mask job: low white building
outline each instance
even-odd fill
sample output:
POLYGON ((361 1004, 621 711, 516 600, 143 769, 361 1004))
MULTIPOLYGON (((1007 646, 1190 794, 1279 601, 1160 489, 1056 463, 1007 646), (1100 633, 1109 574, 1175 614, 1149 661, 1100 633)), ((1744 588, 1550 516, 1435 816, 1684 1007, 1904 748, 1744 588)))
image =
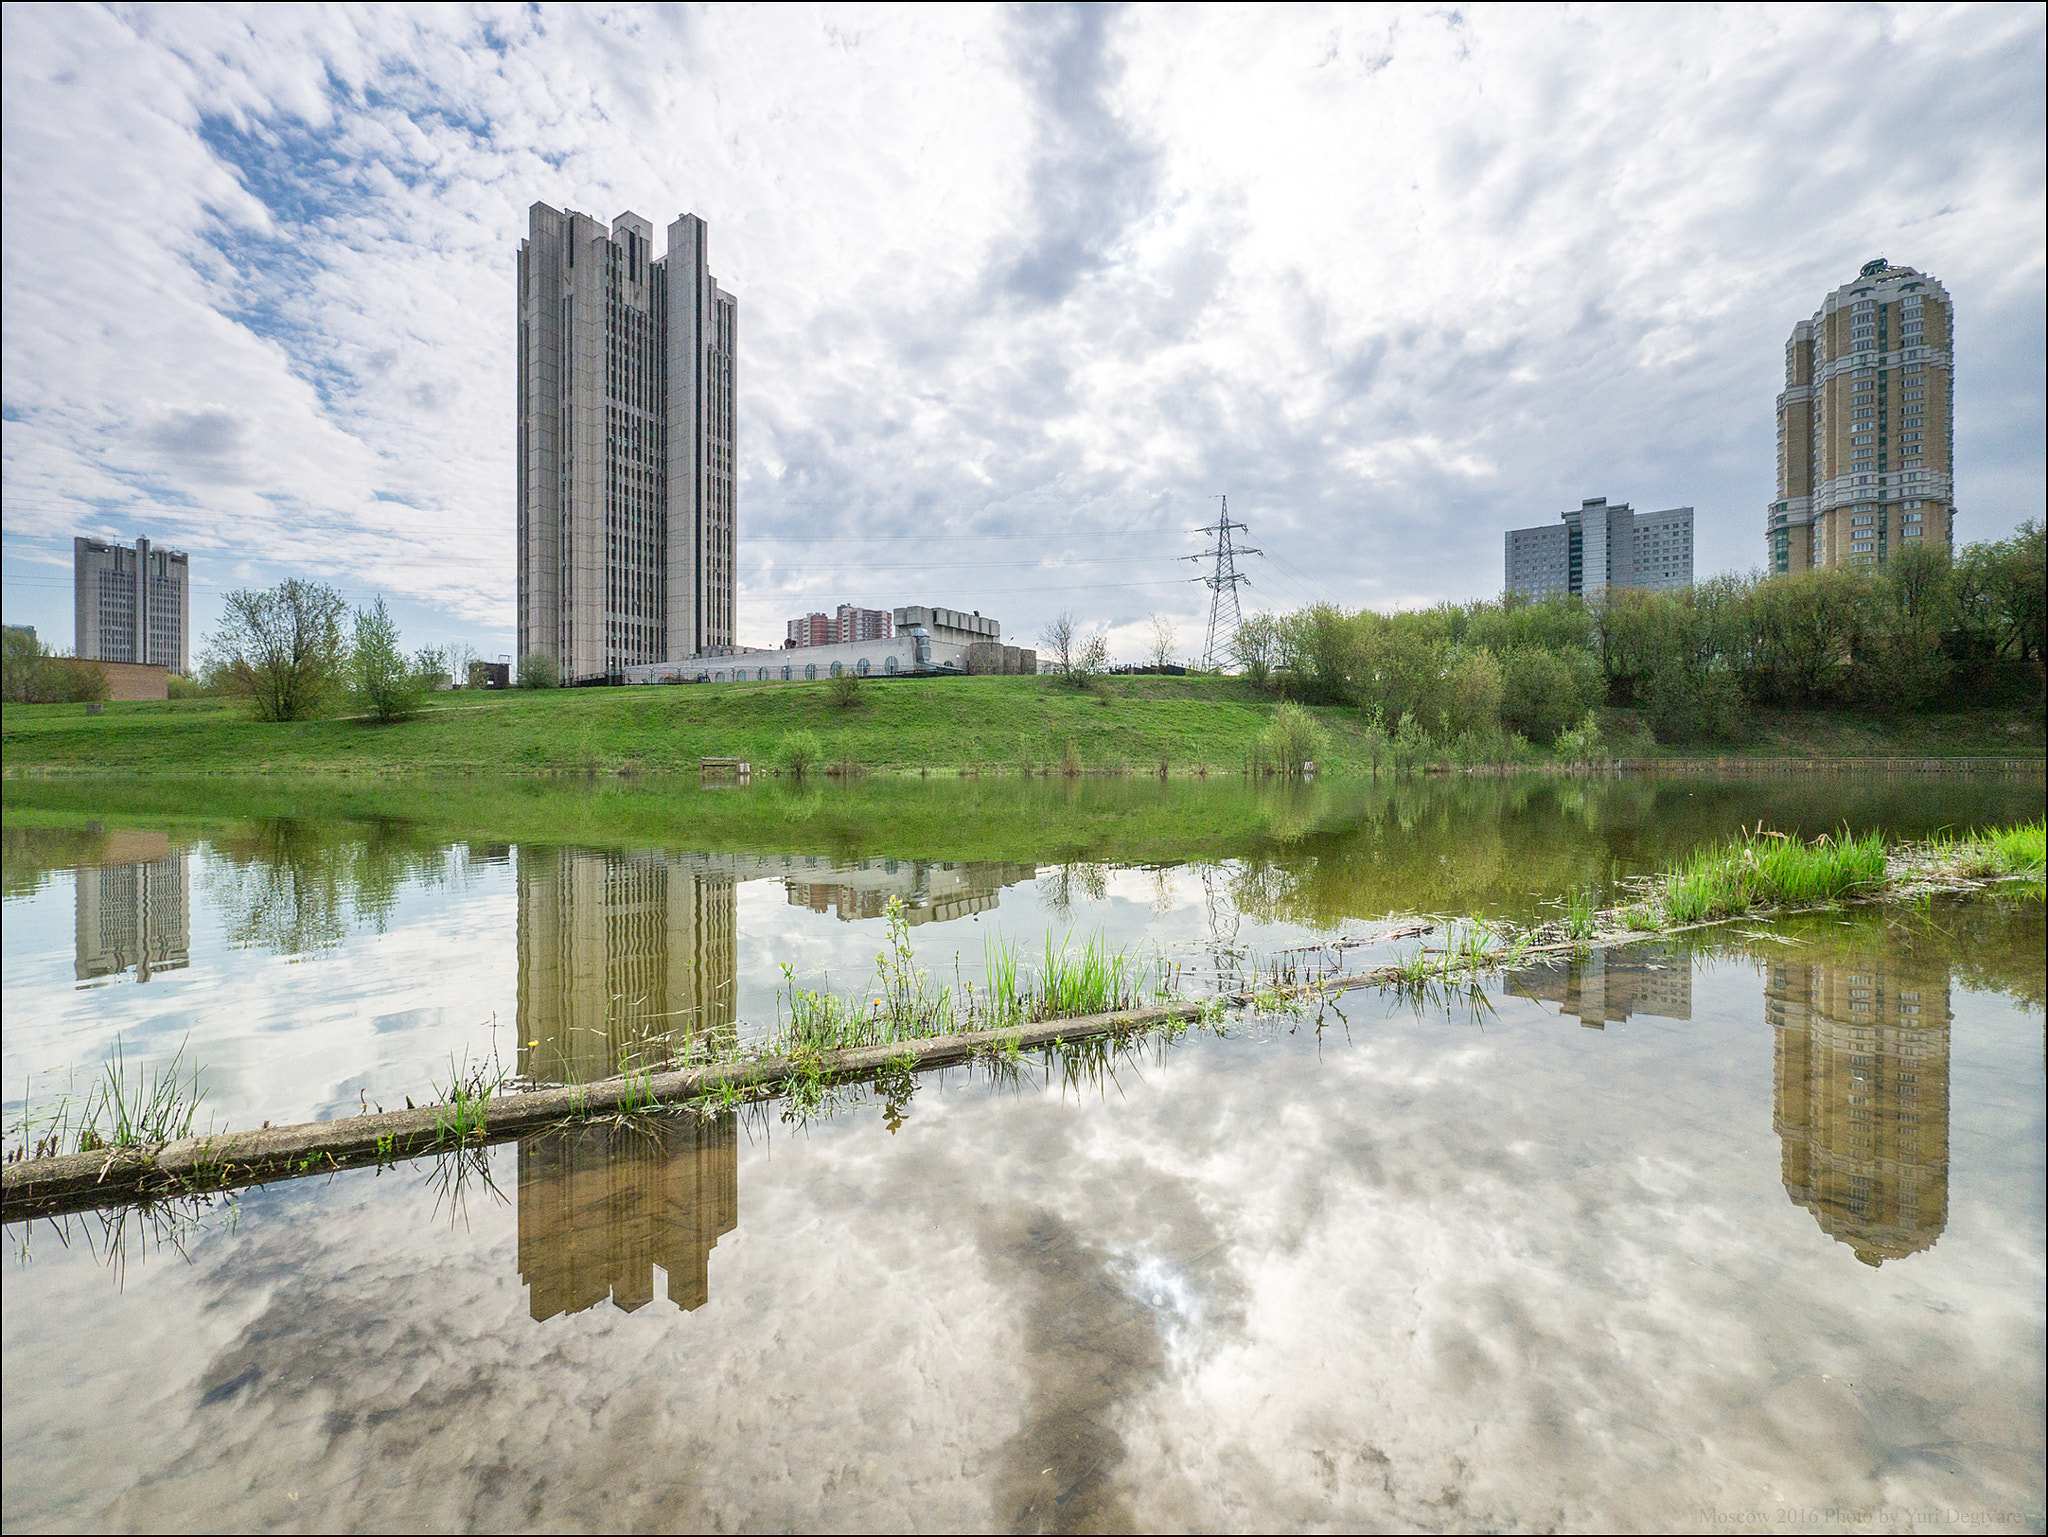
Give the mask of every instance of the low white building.
POLYGON ((857 676, 890 676, 919 672, 966 672, 966 645, 934 639, 919 626, 888 638, 811 647, 735 651, 731 655, 694 657, 685 661, 630 665, 623 670, 627 684, 773 682, 815 682, 849 672, 857 676))

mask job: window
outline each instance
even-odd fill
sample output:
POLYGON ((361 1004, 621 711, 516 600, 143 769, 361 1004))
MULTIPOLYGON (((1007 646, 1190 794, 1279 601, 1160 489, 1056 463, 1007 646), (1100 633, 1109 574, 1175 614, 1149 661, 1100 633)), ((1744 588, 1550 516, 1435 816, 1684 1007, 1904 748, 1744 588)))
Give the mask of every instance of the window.
POLYGON ((1852 525, 1868 525, 1872 524, 1874 520, 1872 515, 1865 514, 1852 517, 1852 525))
POLYGON ((899 658, 892 654, 885 659, 885 674, 893 676, 899 673, 899 658))
POLYGON ((806 664, 805 669, 805 679, 808 681, 814 681, 817 676, 817 669, 816 664, 806 664))
POLYGON ((788 665, 782 666, 780 676, 782 681, 790 681, 792 676, 792 668, 788 665))
POLYGON ((866 658, 861 658, 857 661, 855 670, 858 676, 863 677, 869 676, 871 671, 870 661, 866 658))

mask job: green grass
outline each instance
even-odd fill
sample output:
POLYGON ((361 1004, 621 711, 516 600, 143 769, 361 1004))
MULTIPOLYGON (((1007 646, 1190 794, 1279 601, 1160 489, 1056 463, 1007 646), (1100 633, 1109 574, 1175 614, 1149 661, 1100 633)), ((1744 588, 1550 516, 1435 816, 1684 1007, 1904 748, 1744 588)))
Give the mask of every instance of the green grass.
MULTIPOLYGON (((795 732, 817 742, 817 766, 846 763, 886 772, 955 771, 1016 774, 1028 762, 1037 772, 1187 774, 1213 764, 1234 772, 1257 755, 1313 753, 1321 773, 1360 774, 1369 769, 1373 747, 1356 709, 1315 707, 1296 716, 1240 678, 1106 678, 1084 692, 1048 678, 871 679, 853 709, 836 704, 827 684, 760 683, 435 694, 411 720, 389 723, 354 717, 284 724, 257 723, 242 702, 210 698, 109 704, 95 717, 82 705, 7 705, 0 713, 0 747, 9 777, 41 773, 596 774, 694 772, 701 757, 734 757, 767 767, 795 732)), ((1832 712, 1764 712, 1755 739, 1740 747, 1655 752, 1662 757, 2042 755, 2044 740, 2039 715, 2013 710, 1881 722, 1832 712)), ((1629 737, 1625 712, 1608 712, 1617 745, 1629 737)))
POLYGON ((1875 832, 1860 838, 1823 836, 1811 843, 1777 834, 1746 832, 1733 841, 1703 846, 1663 879, 1658 898, 1666 926, 1681 926, 1772 907, 1809 905, 1880 887, 1886 879, 1887 859, 1883 837, 1875 832))
POLYGON ((103 1065, 100 1077, 89 1085, 82 1102, 75 1105, 68 1094, 39 1109, 26 1094, 18 1122, 9 1127, 10 1159, 160 1145, 189 1136, 206 1092, 199 1087, 197 1068, 183 1069, 183 1047, 161 1066, 129 1071, 118 1036, 113 1059, 103 1065))
MULTIPOLYGON (((850 762, 869 770, 1017 772, 1021 760, 1082 773, 1192 771, 1203 761, 1237 764, 1272 725, 1276 704, 1236 678, 1110 678, 1083 692, 1044 678, 871 680, 852 709, 836 704, 826 684, 773 683, 438 694, 411 720, 386 724, 351 717, 280 725, 255 722, 240 702, 212 699, 107 705, 102 716, 87 716, 83 706, 7 706, 0 714, 0 741, 9 775, 48 771, 415 773, 423 772, 656 773, 695 771, 702 756, 735 757, 768 767, 789 740, 818 744, 810 769, 850 762)), ((1313 716, 1330 733, 1332 766, 1363 766, 1354 711, 1316 710, 1313 716)))
POLYGON ((1998 863, 1998 874, 2042 874, 2048 867, 2048 822, 2037 820, 2032 823, 1988 831, 1977 836, 1993 853, 1998 863))

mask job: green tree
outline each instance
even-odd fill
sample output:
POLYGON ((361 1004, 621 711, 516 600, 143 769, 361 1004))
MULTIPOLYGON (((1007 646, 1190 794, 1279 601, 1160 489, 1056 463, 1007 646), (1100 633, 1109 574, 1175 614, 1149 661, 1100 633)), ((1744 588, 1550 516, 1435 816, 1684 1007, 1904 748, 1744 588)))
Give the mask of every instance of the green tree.
POLYGON ((4 651, 0 651, 0 697, 9 703, 103 702, 110 692, 106 673, 94 663, 56 654, 26 630, 9 626, 4 633, 4 651))
POLYGON ((1500 716, 1503 726, 1540 746, 1549 746, 1584 715, 1587 703, 1571 662, 1553 650, 1530 648, 1510 653, 1503 670, 1500 716))
POLYGON ((352 667, 354 685, 371 712, 381 721, 405 719, 418 709, 430 685, 425 656, 409 660, 400 649, 398 628, 380 596, 372 607, 356 611, 352 667))
POLYGON ((1278 630, 1275 615, 1262 611, 1242 618, 1231 642, 1232 656, 1247 678, 1256 686, 1264 687, 1270 679, 1278 649, 1278 630))
POLYGON ((309 719, 327 708, 343 681, 348 655, 342 624, 348 606, 340 594, 326 585, 290 579, 269 590, 239 589, 225 595, 221 624, 205 653, 204 664, 229 692, 251 700, 257 719, 272 721, 309 719))
POLYGON ((521 657, 518 667, 516 681, 519 687, 525 689, 547 689, 559 686, 560 678, 559 668, 553 657, 541 651, 531 651, 521 657))

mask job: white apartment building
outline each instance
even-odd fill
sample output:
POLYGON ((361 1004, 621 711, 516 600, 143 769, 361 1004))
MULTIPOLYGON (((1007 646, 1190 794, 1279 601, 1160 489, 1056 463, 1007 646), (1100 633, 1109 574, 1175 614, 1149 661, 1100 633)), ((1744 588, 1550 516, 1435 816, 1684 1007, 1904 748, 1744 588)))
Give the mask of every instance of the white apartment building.
POLYGON ((1694 509, 1689 506, 1638 514, 1626 503, 1610 505, 1605 498, 1591 498, 1576 509, 1559 513, 1559 524, 1508 531, 1505 537, 1505 590, 1535 598, 1570 595, 1589 596, 1610 587, 1636 587, 1667 591, 1692 585, 1694 509))

